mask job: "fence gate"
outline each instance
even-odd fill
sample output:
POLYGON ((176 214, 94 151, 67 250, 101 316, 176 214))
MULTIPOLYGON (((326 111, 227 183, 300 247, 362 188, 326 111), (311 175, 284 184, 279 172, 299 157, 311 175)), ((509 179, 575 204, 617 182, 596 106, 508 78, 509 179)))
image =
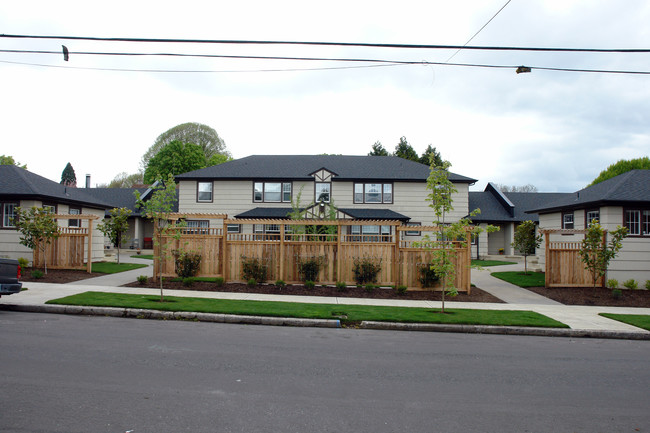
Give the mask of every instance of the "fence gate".
MULTIPOLYGON (((546 258, 545 273, 545 287, 591 287, 595 284, 590 271, 586 269, 584 264, 581 260, 579 253, 581 246, 581 241, 557 239, 557 236, 578 235, 584 235, 587 230, 576 230, 559 229, 555 230, 541 230, 545 237, 546 246, 545 251, 546 258), (557 235, 552 241, 551 235, 557 235)), ((597 285, 605 287, 605 276, 598 278, 597 285)), ((606 242, 606 231, 602 242, 606 242)))

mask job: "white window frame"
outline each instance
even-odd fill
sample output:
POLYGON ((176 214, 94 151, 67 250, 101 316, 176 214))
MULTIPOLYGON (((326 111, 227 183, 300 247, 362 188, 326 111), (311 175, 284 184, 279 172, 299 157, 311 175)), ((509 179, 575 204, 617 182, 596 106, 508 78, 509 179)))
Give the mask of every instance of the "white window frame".
POLYGON ((2 228, 15 228, 15 224, 13 220, 15 219, 16 215, 16 208, 19 207, 19 203, 13 202, 6 202, 2 204, 2 228), (8 209, 12 209, 10 213, 8 213, 8 209))
POLYGON ((213 193, 214 185, 212 181, 206 182, 200 180, 197 184, 197 202, 202 203, 209 203, 213 202, 213 193), (208 190, 202 190, 202 187, 209 186, 208 190), (205 198, 206 193, 208 196, 208 198, 205 198), (204 196, 202 199, 202 195, 204 196))
POLYGON ((574 229, 575 227, 575 223, 574 212, 563 212, 562 215, 562 229, 574 229))
POLYGON ((330 203, 331 195, 331 189, 332 187, 331 182, 315 182, 315 202, 317 203, 321 201, 321 195, 325 195, 322 201, 326 203, 330 203))

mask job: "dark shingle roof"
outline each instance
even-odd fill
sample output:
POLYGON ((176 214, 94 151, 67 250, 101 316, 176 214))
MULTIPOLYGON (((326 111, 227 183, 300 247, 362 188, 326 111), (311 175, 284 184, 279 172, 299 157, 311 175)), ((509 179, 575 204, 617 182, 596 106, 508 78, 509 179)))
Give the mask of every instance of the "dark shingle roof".
MULTIPOLYGON (((337 174, 333 181, 370 180, 401 181, 426 181, 429 174, 429 166, 397 157, 387 156, 353 156, 331 155, 253 155, 247 157, 227 162, 222 164, 193 171, 176 176, 177 180, 199 179, 250 180, 257 179, 307 180, 314 179, 309 175, 320 169, 324 168, 337 174)), ((450 180, 461 183, 475 183, 475 179, 451 173, 450 180)))
MULTIPOLYGON (((148 188, 89 188, 81 190, 102 201, 110 204, 112 208, 126 208, 132 211, 132 216, 139 216, 140 212, 135 205, 136 201, 134 193, 137 189, 142 196, 148 188)), ((109 211, 107 209, 107 216, 109 211)))
POLYGON ((112 206, 107 202, 92 195, 87 194, 86 189, 67 187, 43 177, 16 166, 10 165, 0 165, 0 195, 7 198, 24 199, 36 199, 71 204, 79 204, 89 207, 104 209, 112 206))
POLYGON ((589 206, 614 205, 633 205, 650 203, 650 170, 632 170, 592 186, 583 189, 574 193, 568 194, 564 197, 555 201, 532 207, 528 211, 540 213, 548 213, 564 209, 568 209, 583 208, 589 206))

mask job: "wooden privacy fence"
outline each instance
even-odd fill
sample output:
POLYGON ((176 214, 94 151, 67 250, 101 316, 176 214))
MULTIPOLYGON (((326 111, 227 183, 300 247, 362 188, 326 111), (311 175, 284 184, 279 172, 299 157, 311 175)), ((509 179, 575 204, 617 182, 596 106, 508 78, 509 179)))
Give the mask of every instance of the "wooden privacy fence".
MULTIPOLYGON (((593 287, 594 281, 590 271, 586 269, 584 264, 581 260, 579 253, 582 244, 581 241, 571 241, 565 240, 555 241, 551 241, 551 235, 584 235, 587 230, 574 230, 559 229, 555 230, 541 230, 545 237, 546 246, 545 251, 546 260, 545 267, 545 287, 593 287)), ((597 285, 605 286, 605 275, 597 280, 597 285)), ((607 231, 603 237, 603 243, 606 242, 607 231)))
MULTIPOLYGON (((154 275, 158 275, 158 266, 162 266, 162 277, 176 277, 174 259, 170 251, 179 250, 198 252, 202 257, 198 277, 222 277, 226 281, 241 281, 243 259, 256 259, 268 267, 267 281, 283 280, 288 283, 300 283, 299 262, 309 259, 319 259, 322 263, 317 280, 320 284, 333 284, 337 282, 355 284, 354 273, 354 261, 367 258, 381 265, 377 283, 381 285, 404 285, 410 288, 421 288, 418 268, 430 264, 432 252, 414 246, 412 241, 403 240, 405 231, 413 231, 414 227, 406 227, 396 221, 314 220, 256 220, 228 219, 223 214, 223 226, 218 228, 178 228, 181 238, 175 239, 171 234, 162 238, 162 245, 168 244, 166 258, 154 261, 154 275), (362 226, 391 227, 390 233, 366 234, 362 226), (256 226, 273 227, 273 231, 256 232, 252 229, 256 226), (228 232, 228 226, 241 228, 239 233, 228 232), (355 230, 350 228, 360 226, 355 230), (251 230, 241 230, 245 227, 251 230)), ((459 291, 470 292, 470 242, 450 242, 457 271, 455 286, 459 291)), ((205 218, 215 219, 218 215, 203 215, 183 214, 184 219, 205 218)), ((433 232, 438 228, 420 225, 416 231, 433 232)), ((154 256, 160 257, 160 245, 154 245, 154 256)))
POLYGON ((92 243, 93 221, 100 218, 97 216, 80 214, 78 215, 58 214, 53 218, 65 220, 79 220, 79 226, 82 220, 88 221, 87 227, 63 227, 59 226, 59 237, 53 240, 50 244, 46 246, 46 258, 39 246, 33 250, 33 267, 43 267, 46 259, 48 268, 55 269, 86 269, 90 274, 92 265, 92 243))

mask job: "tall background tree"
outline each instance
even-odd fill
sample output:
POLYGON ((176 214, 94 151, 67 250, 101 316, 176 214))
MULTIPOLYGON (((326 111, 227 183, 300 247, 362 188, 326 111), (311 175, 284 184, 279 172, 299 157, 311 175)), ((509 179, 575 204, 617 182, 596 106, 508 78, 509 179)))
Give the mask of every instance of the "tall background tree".
POLYGON ((162 147, 159 152, 150 159, 144 173, 144 182, 148 184, 153 183, 156 178, 161 178, 166 179, 170 174, 172 176, 194 170, 206 167, 206 158, 200 146, 190 143, 183 143, 180 141, 174 141, 162 147))
POLYGON ((441 168, 443 167, 443 160, 440 153, 436 149, 436 148, 429 144, 425 151, 420 158, 419 162, 426 165, 431 165, 432 163, 434 167, 441 168))
POLYGON ((383 145, 378 141, 372 145, 372 150, 368 154, 368 156, 389 156, 389 152, 383 147, 383 145))
POLYGON ((497 184, 496 187, 502 192, 538 192, 538 188, 534 185, 530 184, 522 185, 516 186, 518 185, 513 185, 497 184))
POLYGON ((3 155, 0 155, 0 165, 14 165, 27 170, 27 166, 24 164, 20 164, 19 162, 15 161, 13 157, 9 155, 3 155))
POLYGON ((98 187, 109 188, 131 188, 135 187, 144 183, 144 176, 143 172, 139 172, 131 174, 129 174, 126 172, 121 172, 108 184, 104 184, 98 187))
POLYGON ((635 169, 650 169, 650 158, 646 156, 641 158, 626 160, 621 160, 609 166, 598 175, 588 186, 591 186, 622 174, 635 169))
POLYGON ((372 146, 368 156, 394 156, 428 165, 433 163, 434 167, 441 168, 443 167, 443 160, 440 153, 436 148, 429 144, 424 152, 421 156, 418 156, 416 151, 408 142, 404 136, 402 136, 393 153, 388 152, 378 140, 372 146))
POLYGON ((409 144, 404 136, 402 136, 399 142, 396 146, 393 155, 398 157, 416 162, 420 162, 420 159, 413 147, 409 144))
POLYGON ((69 161, 62 172, 60 184, 70 187, 76 187, 77 183, 75 172, 70 162, 69 161))
POLYGON ((198 145, 203 151, 207 161, 215 154, 220 154, 228 157, 232 157, 230 153, 227 149, 224 141, 213 128, 203 124, 191 122, 178 125, 166 131, 157 137, 154 143, 143 156, 141 163, 143 170, 147 167, 150 159, 154 157, 164 146, 174 141, 179 141, 185 144, 190 143, 198 145))

